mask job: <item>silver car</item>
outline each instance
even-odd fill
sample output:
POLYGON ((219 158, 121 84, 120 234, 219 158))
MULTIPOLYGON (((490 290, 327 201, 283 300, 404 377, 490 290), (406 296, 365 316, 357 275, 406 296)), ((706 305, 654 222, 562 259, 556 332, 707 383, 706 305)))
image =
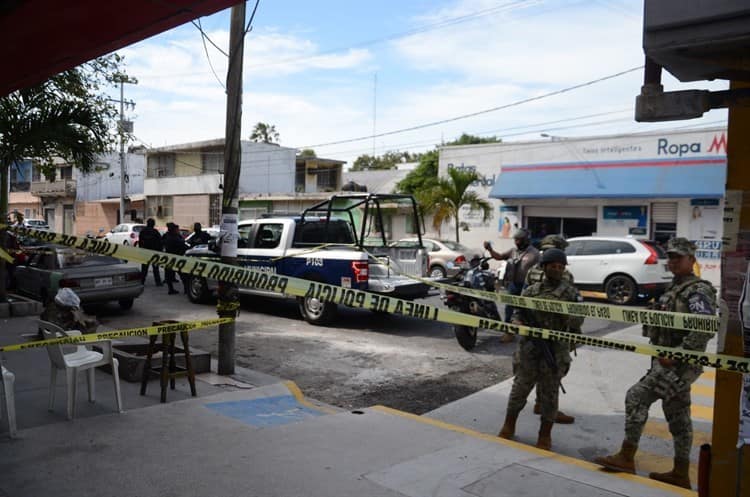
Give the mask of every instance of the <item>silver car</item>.
MULTIPOLYGON (((472 258, 481 256, 480 251, 471 249, 454 241, 433 239, 422 237, 423 246, 427 249, 429 257, 429 265, 428 276, 435 278, 443 278, 453 276, 459 272, 461 267, 467 264, 472 258), (452 263, 450 268, 448 262, 452 263)), ((393 246, 407 246, 416 242, 418 238, 405 238, 394 242, 393 246)))
POLYGON ((78 249, 56 245, 44 245, 35 248, 27 264, 16 268, 15 276, 19 292, 43 302, 54 296, 58 288, 69 287, 79 296, 82 305, 111 301, 117 301, 122 309, 131 309, 135 300, 143 291, 140 268, 129 265, 122 261, 112 257, 92 254, 78 249))

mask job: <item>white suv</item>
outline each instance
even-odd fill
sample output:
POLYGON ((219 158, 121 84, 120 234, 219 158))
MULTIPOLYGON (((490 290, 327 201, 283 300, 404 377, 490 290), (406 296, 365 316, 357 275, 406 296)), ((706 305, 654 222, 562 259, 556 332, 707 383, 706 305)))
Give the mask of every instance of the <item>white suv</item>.
POLYGON ((626 304, 634 302, 638 298, 656 297, 662 293, 672 278, 666 264, 666 253, 654 242, 623 237, 590 237, 571 238, 567 240, 569 245, 566 249, 569 270, 575 278, 575 285, 582 290, 603 291, 610 302, 617 304, 626 304))
POLYGON ((103 237, 112 243, 117 244, 136 246, 138 245, 139 233, 147 225, 143 224, 127 223, 123 223, 114 227, 110 232, 103 237))

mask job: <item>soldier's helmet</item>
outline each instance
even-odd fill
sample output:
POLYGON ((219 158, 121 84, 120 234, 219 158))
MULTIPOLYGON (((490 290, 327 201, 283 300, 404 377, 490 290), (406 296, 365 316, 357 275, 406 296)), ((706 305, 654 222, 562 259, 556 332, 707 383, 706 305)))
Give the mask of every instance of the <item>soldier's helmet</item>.
POLYGON ((696 245, 692 242, 686 238, 682 237, 677 237, 669 240, 667 249, 667 253, 674 253, 679 255, 683 255, 694 256, 696 251, 696 245))
POLYGON ((563 250, 556 248, 551 248, 544 251, 541 258, 541 264, 543 265, 549 263, 556 262, 561 263, 567 265, 567 258, 565 253, 563 250))
POLYGON ((555 248, 563 250, 570 244, 560 235, 555 234, 551 235, 548 235, 543 238, 540 243, 540 250, 546 250, 551 248, 555 248))
POLYGON ((512 238, 515 239, 528 239, 530 236, 529 231, 524 228, 519 228, 513 233, 512 238))

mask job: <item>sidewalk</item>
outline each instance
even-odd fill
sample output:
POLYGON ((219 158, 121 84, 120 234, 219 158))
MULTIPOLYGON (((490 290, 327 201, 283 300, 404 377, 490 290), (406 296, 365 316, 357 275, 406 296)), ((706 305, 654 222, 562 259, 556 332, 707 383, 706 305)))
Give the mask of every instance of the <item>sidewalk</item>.
MULTIPOLYGON (((204 375, 198 385, 199 398, 190 398, 186 379, 178 380, 178 390, 168 392, 168 403, 160 405, 158 382, 151 382, 147 397, 138 396, 138 385, 122 382, 125 413, 115 414, 110 375, 97 370, 97 404, 89 404, 80 390, 76 420, 66 421, 63 390, 53 414, 46 411, 49 366, 45 350, 5 353, 6 367, 15 372, 19 437, 8 440, 4 424, 0 436, 0 495, 10 497, 58 495, 95 496, 249 496, 258 497, 335 496, 492 497, 530 495, 591 497, 695 495, 686 491, 636 476, 605 473, 590 463, 495 437, 497 418, 502 418, 501 384, 421 417, 377 406, 348 413, 305 399, 293 384, 243 369, 232 380, 220 376, 221 385, 209 385, 214 375, 204 375), (462 422, 447 424, 442 418, 462 422)), ((18 342, 17 336, 34 328, 33 319, 0 320, 0 343, 18 342)), ((528 441, 539 420, 520 422, 520 441, 528 441)), ((556 427, 553 433, 555 449, 559 437, 570 427, 556 427)), ((582 415, 587 406, 577 406, 571 413, 582 415)), ((579 418, 580 430, 590 429, 589 423, 579 418)), ((569 391, 581 388, 572 380, 567 382, 569 391)), ((622 422, 621 416, 612 414, 612 420, 622 422)), ((571 396, 562 399, 566 407, 571 396)))

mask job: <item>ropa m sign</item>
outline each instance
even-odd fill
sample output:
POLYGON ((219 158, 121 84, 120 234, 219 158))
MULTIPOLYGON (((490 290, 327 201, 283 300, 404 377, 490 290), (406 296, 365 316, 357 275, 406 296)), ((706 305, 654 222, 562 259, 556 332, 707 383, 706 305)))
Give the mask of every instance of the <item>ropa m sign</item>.
POLYGON ((659 138, 657 145, 657 155, 682 156, 688 153, 701 153, 701 142, 683 143, 671 143, 665 138, 659 138))

